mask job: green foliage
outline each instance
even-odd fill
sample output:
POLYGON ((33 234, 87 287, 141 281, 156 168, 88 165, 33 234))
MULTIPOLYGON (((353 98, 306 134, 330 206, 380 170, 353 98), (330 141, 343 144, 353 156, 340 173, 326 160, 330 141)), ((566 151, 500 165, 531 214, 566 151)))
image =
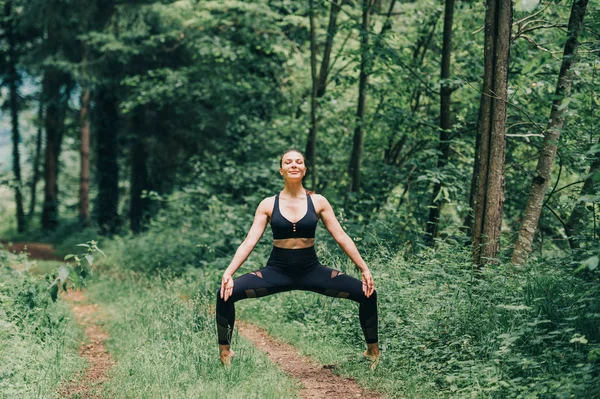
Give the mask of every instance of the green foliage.
POLYGON ((66 304, 59 302, 53 303, 48 293, 48 282, 44 276, 31 276, 26 272, 13 269, 27 261, 24 255, 15 255, 0 249, 0 391, 5 398, 35 398, 56 396, 59 382, 66 380, 83 367, 82 360, 77 353, 78 341, 77 336, 79 332, 69 311, 66 304))
POLYGON ((167 269, 178 274, 191 267, 201 267, 215 263, 222 264, 224 258, 233 253, 242 240, 252 221, 253 211, 246 206, 234 206, 225 202, 225 195, 222 199, 216 196, 205 197, 200 201, 191 194, 169 203, 168 207, 157 215, 151 223, 148 231, 139 235, 119 237, 108 244, 107 251, 116 255, 114 261, 126 269, 149 272, 167 269))
MULTIPOLYGON (((406 260, 400 255, 372 245, 365 255, 373 272, 379 300, 380 342, 382 349, 382 361, 377 372, 368 378, 364 374, 364 366, 357 366, 351 354, 363 345, 363 338, 358 323, 356 305, 350 302, 297 292, 239 303, 241 317, 248 317, 268 327, 271 333, 285 338, 328 364, 334 363, 340 373, 362 379, 395 397, 492 397, 496 398, 525 397, 574 397, 591 398, 598 396, 598 372, 600 290, 596 280, 586 281, 563 269, 566 259, 530 264, 527 271, 519 273, 508 265, 486 269, 478 276, 472 268, 469 251, 458 251, 456 247, 445 246, 436 253, 426 252, 406 260), (344 348, 332 353, 327 347, 344 348), (393 381, 403 381, 400 387, 393 381)), ((319 252, 323 262, 353 275, 353 268, 345 258, 339 258, 322 246, 319 252)))
POLYGON ((60 266, 57 270, 49 289, 52 300, 56 301, 60 287, 66 292, 68 288, 75 289, 83 289, 87 284, 87 280, 93 276, 92 268, 94 260, 94 253, 98 252, 105 256, 103 251, 98 248, 96 241, 92 240, 85 243, 79 244, 76 246, 87 248, 86 252, 78 254, 69 254, 65 256, 64 261, 71 260, 75 263, 71 264, 67 263, 60 266))
POLYGON ((149 277, 137 273, 119 272, 119 279, 105 274, 98 283, 90 287, 88 293, 91 299, 102 306, 109 316, 106 321, 105 327, 110 335, 108 349, 117 361, 110 374, 111 380, 102 385, 102 396, 114 398, 148 397, 209 398, 296 398, 295 383, 264 356, 261 351, 237 337, 235 365, 228 373, 220 363, 215 336, 214 314, 209 311, 213 304, 215 274, 188 273, 177 280, 165 273, 149 277))

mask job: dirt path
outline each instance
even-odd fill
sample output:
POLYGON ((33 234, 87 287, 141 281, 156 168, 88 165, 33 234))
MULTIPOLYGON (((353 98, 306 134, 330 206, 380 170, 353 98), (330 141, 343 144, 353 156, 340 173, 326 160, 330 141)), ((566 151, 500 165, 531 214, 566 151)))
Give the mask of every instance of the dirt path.
MULTIPOLYGON (((61 298, 70 304, 77 323, 85 329, 86 338, 79 348, 80 356, 86 359, 89 367, 80 375, 74 378, 59 389, 61 397, 82 399, 87 398, 100 398, 99 391, 106 378, 107 371, 113 366, 114 362, 105 347, 104 343, 109 336, 97 323, 103 313, 97 304, 90 304, 84 291, 70 291, 62 294, 61 298)), ((15 243, 7 247, 10 252, 19 252, 26 251, 31 259, 44 260, 63 260, 62 257, 56 255, 53 247, 49 244, 33 243, 15 243)))
POLYGON ((78 324, 85 328, 86 340, 81 343, 79 350, 80 355, 87 360, 89 367, 85 370, 85 374, 80 378, 72 379, 66 387, 61 388, 61 396, 69 398, 100 398, 99 392, 109 369, 114 365, 114 361, 108 353, 104 344, 109 335, 96 323, 102 315, 101 310, 97 304, 91 304, 87 303, 88 299, 84 291, 71 291, 61 297, 70 303, 78 324))
POLYGON ((293 378, 301 382, 303 388, 300 391, 300 396, 307 399, 336 398, 342 399, 351 398, 362 398, 383 399, 383 396, 377 393, 365 390, 359 386, 353 379, 336 376, 329 368, 320 365, 308 358, 299 354, 295 348, 272 337, 264 330, 252 324, 236 320, 240 335, 254 343, 255 347, 263 350, 272 361, 293 378))
MULTIPOLYGON (((56 255, 53 247, 49 244, 21 242, 22 243, 13 243, 7 247, 8 251, 18 253, 23 252, 26 248, 26 251, 31 259, 46 260, 64 260, 61 256, 56 255)), ((7 245, 7 241, 1 241, 2 245, 7 245)))
MULTIPOLYGON (((300 396, 305 399, 348 398, 360 398, 383 399, 383 395, 362 389, 352 378, 343 378, 334 374, 329 367, 320 365, 307 357, 302 355, 292 346, 276 339, 259 327, 238 319, 237 323, 240 334, 266 353, 270 360, 277 364, 283 371, 301 383, 300 396)), ((78 323, 85 328, 86 340, 81 345, 79 351, 81 356, 88 361, 89 366, 85 371, 85 375, 74 379, 60 389, 61 396, 69 398, 100 398, 99 392, 109 369, 115 364, 103 344, 109 336, 97 323, 102 314, 97 304, 89 304, 84 291, 72 291, 61 297, 70 303, 78 323)), ((13 252, 21 252, 26 246, 31 258, 50 260, 63 260, 54 254, 53 248, 49 244, 29 243, 17 243, 10 246, 9 250, 13 252)))

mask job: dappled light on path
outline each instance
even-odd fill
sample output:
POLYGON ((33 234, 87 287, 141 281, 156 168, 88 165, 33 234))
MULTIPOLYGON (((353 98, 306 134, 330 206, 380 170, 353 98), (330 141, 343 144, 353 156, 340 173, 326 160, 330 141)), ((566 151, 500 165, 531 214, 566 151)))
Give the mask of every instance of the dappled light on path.
MULTIPOLYGON (((236 323, 240 335, 254 344, 256 348, 263 350, 271 360, 279 366, 286 373, 303 385, 299 391, 300 397, 308 399, 343 398, 359 398, 382 399, 383 395, 361 388, 352 378, 344 378, 336 375, 331 371, 336 365, 320 365, 307 357, 302 355, 292 346, 274 338, 264 330, 252 324, 237 319, 236 323)), ((368 366, 365 366, 365 372, 370 372, 368 366)), ((235 358, 232 366, 235 367, 235 358)))

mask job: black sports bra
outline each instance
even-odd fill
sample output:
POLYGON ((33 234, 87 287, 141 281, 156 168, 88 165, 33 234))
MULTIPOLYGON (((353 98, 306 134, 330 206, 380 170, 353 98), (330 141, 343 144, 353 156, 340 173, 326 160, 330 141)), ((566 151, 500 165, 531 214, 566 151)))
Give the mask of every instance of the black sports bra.
POLYGON ((279 205, 279 194, 277 194, 275 200, 271 218, 271 226, 273 234, 273 239, 302 238, 314 238, 318 219, 312 200, 309 194, 307 194, 307 212, 301 219, 294 223, 285 218, 280 212, 279 205))

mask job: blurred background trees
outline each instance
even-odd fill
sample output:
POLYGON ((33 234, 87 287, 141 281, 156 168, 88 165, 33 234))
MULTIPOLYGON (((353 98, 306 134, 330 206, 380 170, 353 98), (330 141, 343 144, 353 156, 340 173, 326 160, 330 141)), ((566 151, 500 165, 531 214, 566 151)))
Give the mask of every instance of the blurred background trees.
POLYGON ((263 197, 275 194, 282 184, 277 178, 278 155, 290 147, 305 149, 310 170, 306 186, 327 196, 349 230, 366 243, 377 237, 393 248, 414 252, 442 240, 459 246, 474 244, 474 262, 481 265, 511 254, 520 231, 529 234, 527 252, 553 253, 577 249, 585 255, 598 245, 599 153, 598 115, 600 14, 598 2, 520 0, 516 2, 424 1, 373 0, 369 1, 194 1, 1 0, 0 36, 2 117, 0 127, 1 172, 3 184, 3 235, 14 235, 14 231, 53 231, 61 225, 93 226, 106 235, 143 232, 166 209, 187 209, 182 216, 209 209, 215 197, 227 205, 253 209, 263 197), (542 179, 535 165, 550 141, 554 144, 556 161, 548 166, 542 179), (578 49, 569 67, 570 90, 559 91, 563 60, 571 57, 566 48, 578 49), (543 179, 537 198, 538 221, 525 212, 530 190, 543 179), (582 16, 576 30, 569 21, 574 9, 582 16), (548 121, 551 111, 561 113, 560 126, 548 121), (43 201, 36 192, 40 178, 44 188, 43 201))

